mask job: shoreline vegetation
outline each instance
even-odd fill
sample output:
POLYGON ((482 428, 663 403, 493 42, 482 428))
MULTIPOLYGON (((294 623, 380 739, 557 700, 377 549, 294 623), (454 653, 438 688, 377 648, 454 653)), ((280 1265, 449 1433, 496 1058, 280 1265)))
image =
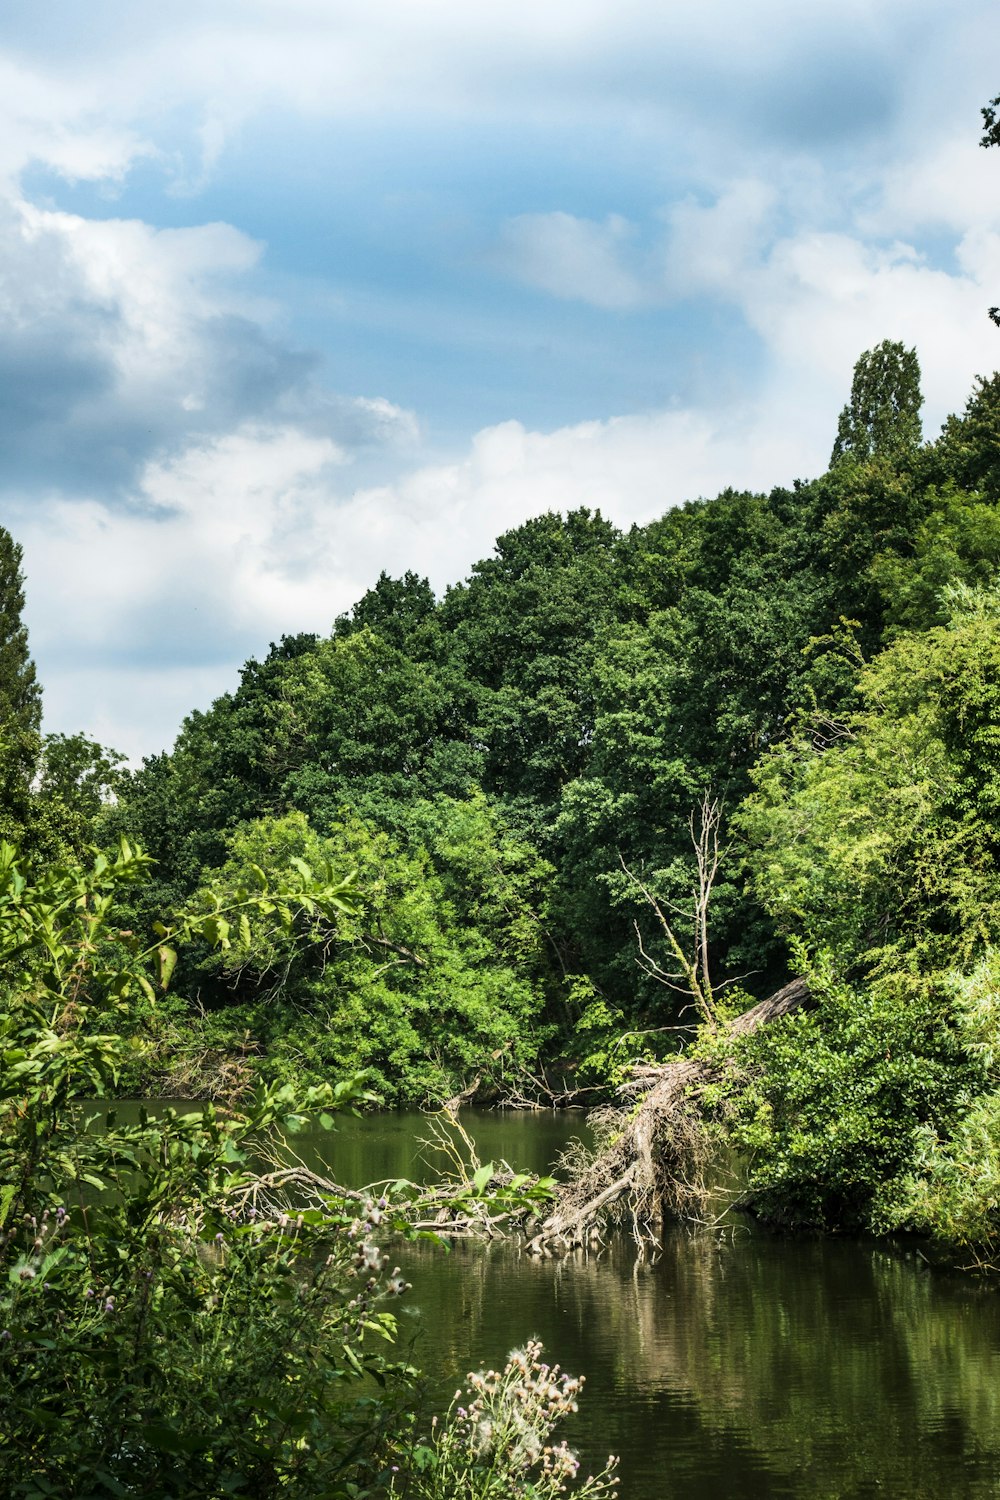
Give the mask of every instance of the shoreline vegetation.
MULTIPOLYGON (((587 509, 528 520, 439 600, 416 575, 381 579, 327 635, 285 637, 208 710, 186 718, 173 750, 134 769, 83 736, 42 736, 40 694, 24 626, 20 548, 0 529, 0 1345, 6 1414, 0 1450, 15 1495, 68 1494, 82 1472, 106 1495, 326 1494, 437 1497, 563 1494, 575 1481, 574 1461, 550 1430, 577 1391, 529 1347, 427 1432, 406 1415, 416 1374, 389 1356, 402 1280, 379 1249, 380 1233, 498 1232, 527 1223, 539 1253, 593 1244, 615 1213, 650 1239, 664 1214, 708 1218, 707 1173, 726 1154, 745 1164, 739 1202, 769 1224, 808 1231, 923 1236, 942 1260, 990 1273, 1000 1258, 1000 375, 983 380, 934 442, 922 441, 916 352, 888 341, 859 359, 827 473, 789 488, 693 501, 624 534, 587 509), (492 1099, 594 1105, 598 1145, 564 1187, 475 1161, 451 1195, 356 1200, 333 1184, 283 1178, 276 1160, 263 1187, 258 1161, 266 1140, 342 1109, 492 1099), (112 1100, 170 1089, 219 1097, 200 1113, 117 1123, 112 1100), (530 1439, 496 1448, 460 1414, 492 1400, 490 1430, 502 1430, 514 1400, 535 1411, 530 1439), (80 1129, 82 1100, 109 1100, 103 1129, 80 1129)), ((613 1465, 574 1493, 608 1495, 613 1465)))

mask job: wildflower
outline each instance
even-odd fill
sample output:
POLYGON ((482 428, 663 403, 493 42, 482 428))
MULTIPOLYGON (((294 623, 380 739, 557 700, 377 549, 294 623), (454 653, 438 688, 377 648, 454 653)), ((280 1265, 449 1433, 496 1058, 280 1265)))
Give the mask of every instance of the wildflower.
POLYGON ((114 1297, 110 1296, 106 1298, 104 1305, 104 1312, 114 1312, 115 1308, 115 1301, 114 1297))
POLYGON ((364 1241, 356 1258, 356 1264, 359 1269, 376 1271, 381 1269, 381 1255, 379 1247, 364 1241))

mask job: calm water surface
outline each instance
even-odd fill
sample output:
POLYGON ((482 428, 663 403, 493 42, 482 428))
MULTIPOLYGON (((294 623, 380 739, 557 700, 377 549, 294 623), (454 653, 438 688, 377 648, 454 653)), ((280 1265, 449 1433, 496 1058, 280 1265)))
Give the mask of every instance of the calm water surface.
MULTIPOLYGON (((414 1287, 401 1322, 402 1336, 446 1403, 466 1371, 502 1363, 510 1349, 537 1334, 552 1359, 588 1379, 571 1441, 593 1467, 614 1451, 622 1456, 622 1500, 683 1500, 891 1497, 895 1500, 992 1500, 1000 1495, 1000 1291, 926 1269, 919 1260, 861 1242, 783 1240, 738 1223, 724 1237, 675 1231, 655 1264, 639 1262, 624 1238, 599 1255, 538 1262, 512 1244, 459 1244, 448 1254, 424 1242, 395 1251, 414 1287)), ((345 1122, 336 1134, 296 1136, 295 1146, 307 1161, 326 1163, 347 1186, 431 1170, 415 1161, 414 1141, 428 1132, 425 1118, 396 1114, 345 1122)), ((571 1135, 582 1133, 581 1116, 464 1114, 484 1160, 504 1157, 515 1165, 545 1171, 571 1135)))
MULTIPOLYGON (((511 1244, 458 1244, 449 1255, 424 1242, 398 1251, 414 1287, 402 1332, 446 1399, 467 1371, 501 1363, 511 1348, 535 1333, 564 1368, 588 1376, 573 1441, 589 1464, 599 1465, 612 1450, 622 1456, 622 1500, 801 1497, 897 1497, 901 1500, 1000 1497, 1000 1291, 927 1270, 920 1260, 860 1242, 779 1239, 741 1222, 722 1237, 675 1231, 655 1264, 639 1262, 624 1238, 600 1255, 539 1262, 511 1244)), ((429 1132, 422 1116, 394 1115, 349 1122, 334 1135, 296 1138, 303 1155, 325 1161, 347 1185, 422 1172, 412 1143, 429 1132)), ((504 1157, 515 1165, 546 1171, 570 1137, 583 1132, 581 1115, 465 1114, 483 1160, 504 1157)))

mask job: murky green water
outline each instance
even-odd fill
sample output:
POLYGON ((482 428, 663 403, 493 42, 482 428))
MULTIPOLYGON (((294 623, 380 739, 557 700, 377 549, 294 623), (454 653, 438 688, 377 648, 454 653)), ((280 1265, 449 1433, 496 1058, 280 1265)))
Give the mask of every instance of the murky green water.
MULTIPOLYGON (((918 1260, 858 1242, 782 1240, 741 1224, 722 1237, 676 1231, 655 1263, 637 1263, 631 1245, 622 1240, 597 1256, 538 1262, 512 1244, 458 1245, 449 1255, 424 1242, 398 1252, 413 1285, 402 1334, 447 1400, 466 1371, 501 1362, 511 1348, 536 1333, 563 1367, 588 1378, 572 1441, 594 1465, 612 1451, 622 1455, 622 1500, 685 1500, 882 1497, 898 1500, 982 1500, 1000 1496, 1000 1291, 930 1271, 918 1260)), ((307 1160, 328 1162, 340 1180, 353 1186, 379 1178, 415 1175, 413 1141, 428 1131, 421 1116, 400 1115, 346 1123, 336 1135, 296 1137, 296 1146, 307 1160)), ((567 1138, 581 1129, 580 1116, 478 1115, 469 1117, 483 1159, 501 1157, 535 1170, 547 1168, 567 1138)))

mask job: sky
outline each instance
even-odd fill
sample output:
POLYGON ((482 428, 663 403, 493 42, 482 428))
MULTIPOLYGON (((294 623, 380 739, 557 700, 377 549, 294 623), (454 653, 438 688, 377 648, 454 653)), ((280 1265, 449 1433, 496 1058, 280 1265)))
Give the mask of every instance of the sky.
POLYGON ((1000 299, 1000 153, 979 150, 980 107, 1000 91, 1000 11, 992 0, 614 0, 163 0, 151 7, 124 0, 3 0, 0 32, 0 521, 24 547, 26 615, 50 731, 83 731, 136 760, 170 746, 185 714, 237 684, 239 664, 288 632, 325 631, 384 571, 426 574, 438 591, 463 578, 501 532, 544 510, 596 506, 623 528, 728 485, 763 490, 823 472, 858 354, 887 337, 918 349, 928 438, 1000 362, 1000 336, 985 311, 1000 299))

